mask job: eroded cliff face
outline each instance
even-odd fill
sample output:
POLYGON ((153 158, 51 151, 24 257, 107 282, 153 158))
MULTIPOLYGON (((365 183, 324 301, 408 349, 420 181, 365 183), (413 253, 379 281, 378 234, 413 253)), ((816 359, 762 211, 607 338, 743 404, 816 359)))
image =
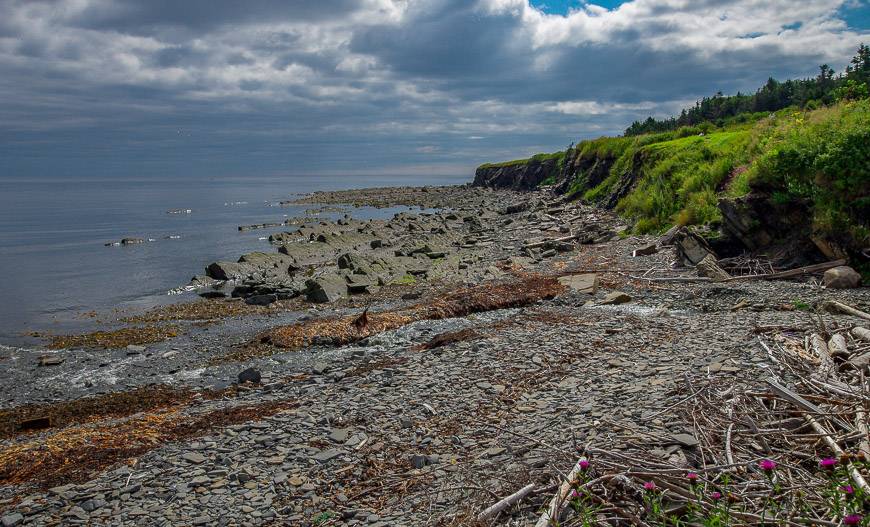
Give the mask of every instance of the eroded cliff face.
POLYGON ((531 190, 536 188, 551 176, 556 177, 560 169, 560 159, 556 158, 540 160, 531 159, 526 161, 508 164, 486 165, 479 167, 476 171, 473 185, 492 188, 518 190, 531 190))
MULTIPOLYGON (((533 190, 545 182, 553 184, 556 194, 567 194, 567 199, 572 200, 580 198, 584 192, 601 184, 609 175, 613 166, 617 159, 617 155, 600 155, 596 153, 584 154, 573 148, 560 155, 540 160, 533 158, 528 160, 506 163, 484 165, 478 168, 475 176, 474 185, 492 188, 516 190, 533 190)), ((595 201, 599 206, 609 209, 615 208, 620 199, 624 197, 634 188, 643 160, 642 155, 637 155, 631 166, 608 191, 601 194, 595 201)))

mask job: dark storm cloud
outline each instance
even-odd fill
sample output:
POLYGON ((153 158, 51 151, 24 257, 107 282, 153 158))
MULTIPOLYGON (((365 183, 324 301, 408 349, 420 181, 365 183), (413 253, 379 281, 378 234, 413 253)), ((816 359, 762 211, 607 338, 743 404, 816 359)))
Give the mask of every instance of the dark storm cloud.
POLYGON ((359 3, 353 0, 262 0, 250 1, 228 0, 118 0, 107 6, 103 3, 97 3, 92 7, 82 10, 80 14, 71 19, 71 23, 87 28, 119 30, 142 30, 157 26, 179 26, 199 31, 209 30, 218 26, 262 22, 309 22, 314 23, 332 18, 345 16, 358 8, 359 3))
POLYGON ((838 18, 844 1, 795 2, 635 0, 610 11, 591 7, 563 15, 545 15, 522 0, 326 0, 314 1, 98 0, 0 1, 0 130, 0 178, 5 174, 111 174, 441 171, 469 173, 478 162, 561 148, 579 138, 619 132, 634 119, 672 114, 704 94, 756 89, 770 75, 781 78, 813 74, 821 61, 841 68, 859 42, 870 38, 849 28, 838 18))

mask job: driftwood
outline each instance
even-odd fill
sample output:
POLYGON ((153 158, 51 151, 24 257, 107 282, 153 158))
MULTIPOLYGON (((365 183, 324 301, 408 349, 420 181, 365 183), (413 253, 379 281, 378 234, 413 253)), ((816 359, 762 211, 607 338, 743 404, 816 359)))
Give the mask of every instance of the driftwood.
POLYGON ((856 427, 861 433, 861 438, 859 444, 860 451, 864 453, 865 456, 870 456, 870 429, 868 429, 866 418, 866 414, 863 409, 858 409, 856 412, 856 427))
POLYGON ((577 461, 571 470, 567 475, 556 493, 551 500, 546 510, 540 517, 534 527, 547 527, 551 525, 558 525, 561 506, 571 490, 573 482, 577 480, 582 470, 580 463, 583 459, 577 461))
POLYGON ((834 363, 830 355, 828 345, 819 334, 813 334, 810 338, 810 342, 814 353, 820 362, 819 374, 823 378, 829 377, 835 369, 834 363))
MULTIPOLYGON (((582 452, 595 457, 589 473, 581 473, 578 481, 576 467, 559 484, 560 490, 544 500, 535 527, 551 527, 584 523, 645 526, 663 525, 685 521, 686 525, 699 525, 714 512, 723 514, 721 495, 740 505, 724 512, 723 525, 842 526, 849 509, 844 509, 842 500, 850 498, 857 507, 864 507, 870 477, 864 462, 843 454, 847 450, 864 452, 870 458, 870 435, 866 401, 870 401, 863 373, 848 370, 840 377, 835 369, 822 381, 813 345, 831 363, 829 347, 837 353, 842 343, 839 336, 828 341, 808 330, 806 344, 791 333, 777 335, 778 345, 771 347, 760 341, 773 365, 766 390, 756 392, 756 382, 763 382, 765 377, 744 383, 729 376, 698 374, 686 379, 687 392, 674 394, 675 402, 662 411, 670 412, 675 408, 688 429, 695 429, 696 447, 691 450, 698 457, 675 460, 650 452, 646 441, 631 442, 615 451, 586 445, 582 452), (839 485, 853 485, 857 493, 833 504, 825 492, 834 480, 839 485), (837 465, 844 474, 812 469, 819 457, 832 458, 821 465, 837 465), (570 513, 571 489, 576 489, 586 512, 570 513), (661 497, 662 510, 652 513, 648 501, 651 496, 661 497), (602 507, 592 520, 588 505, 602 507), (788 375, 788 385, 774 371, 788 375), (777 507, 770 508, 770 498, 777 500, 777 507), (687 479, 688 470, 696 474, 687 479)), ((852 353, 867 346, 856 346, 843 331, 842 339, 852 353)), ((638 430, 605 420, 633 436, 638 430)), ((561 451, 568 464, 574 459, 570 452, 561 451)))
POLYGON ((870 314, 866 313, 855 308, 837 301, 827 301, 822 304, 822 307, 829 311, 839 312, 855 316, 866 320, 870 320, 870 314))
POLYGON ((683 276, 679 277, 646 277, 642 276, 628 275, 631 279, 648 281, 651 282, 708 282, 713 280, 708 277, 683 276))
POLYGON ((477 515, 479 520, 485 520, 499 514, 499 513, 517 503, 534 491, 534 484, 529 484, 516 492, 500 500, 477 515))
POLYGON ((754 280, 758 279, 771 280, 789 278, 806 274, 811 274, 824 271, 839 266, 845 265, 846 261, 841 259, 824 263, 807 266, 779 272, 755 275, 748 275, 733 277, 727 281, 733 281, 754 280))
POLYGON ((663 246, 669 246, 674 243, 674 239, 677 233, 681 227, 676 225, 668 230, 659 240, 659 244, 663 246))

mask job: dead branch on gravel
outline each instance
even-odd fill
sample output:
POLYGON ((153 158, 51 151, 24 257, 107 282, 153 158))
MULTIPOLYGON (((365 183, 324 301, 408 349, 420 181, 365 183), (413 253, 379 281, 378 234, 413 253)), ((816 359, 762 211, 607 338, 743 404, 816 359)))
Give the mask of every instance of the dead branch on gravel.
POLYGON ((760 279, 769 280, 792 278, 808 274, 818 273, 836 267, 847 264, 845 260, 838 260, 782 271, 763 274, 759 274, 740 276, 735 276, 726 281, 739 281, 760 279))
POLYGON ((870 320, 870 314, 859 310, 851 306, 835 301, 827 301, 820 306, 825 310, 833 312, 839 312, 862 318, 866 320, 870 320))

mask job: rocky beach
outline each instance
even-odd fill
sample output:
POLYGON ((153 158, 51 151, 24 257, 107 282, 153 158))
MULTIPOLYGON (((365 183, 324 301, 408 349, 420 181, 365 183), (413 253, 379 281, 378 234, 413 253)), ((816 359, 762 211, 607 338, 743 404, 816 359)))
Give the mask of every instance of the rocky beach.
MULTIPOLYGON (((841 371, 862 371, 870 293, 866 288, 842 288, 841 267, 823 265, 780 276, 760 260, 720 257, 704 246, 692 231, 672 229, 665 237, 628 235, 626 222, 608 210, 571 201, 551 190, 517 191, 474 186, 381 188, 314 193, 299 200, 311 206, 311 216, 288 220, 286 232, 271 234, 272 249, 210 264, 190 285, 204 298, 112 322, 99 332, 47 336, 43 350, 14 349, 1 357, 0 525, 533 525, 551 509, 577 460, 625 460, 646 460, 659 470, 685 471, 720 457, 706 450, 711 440, 687 407, 709 385, 706 397, 723 403, 739 393, 768 393, 767 378, 795 382, 801 372, 783 367, 785 350, 806 345, 821 333, 844 345, 835 359, 841 371), (355 220, 355 206, 420 208, 381 220, 355 220), (315 216, 324 206, 344 213, 333 222, 315 216)), ((621 503, 605 513, 630 519, 641 510, 621 503)), ((578 508, 565 522, 580 522, 578 508)), ((811 370, 824 357, 808 357, 811 370)))

